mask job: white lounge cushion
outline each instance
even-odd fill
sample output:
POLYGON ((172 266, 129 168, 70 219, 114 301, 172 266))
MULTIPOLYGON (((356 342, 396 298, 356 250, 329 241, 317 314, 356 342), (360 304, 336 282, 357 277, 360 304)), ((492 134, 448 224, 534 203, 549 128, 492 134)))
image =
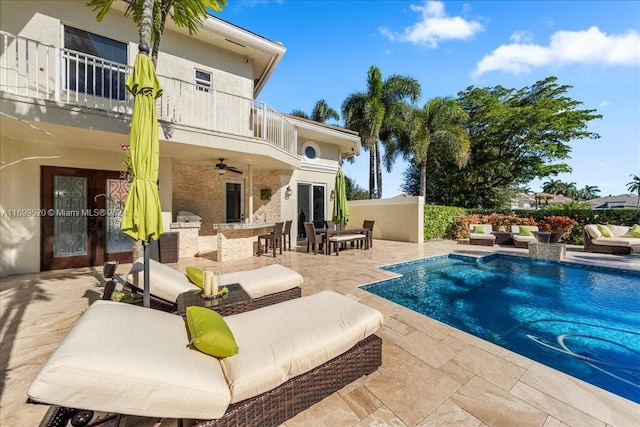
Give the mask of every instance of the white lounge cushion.
MULTIPOLYGON (((625 237, 629 233, 630 227, 613 225, 607 225, 607 226, 611 231, 613 235, 613 237, 625 237)), ((628 236, 631 237, 633 236, 628 236)))
POLYGON ((475 233, 471 233, 471 239, 495 240, 496 238, 496 236, 492 234, 485 234, 475 233))
POLYGON ((536 240, 537 239, 533 236, 525 236, 517 234, 513 234, 512 237, 514 241, 523 242, 535 242, 536 240))
MULTIPOLYGON (((240 283, 251 298, 256 298, 290 289, 302 285, 303 277, 295 271, 287 267, 278 264, 275 264, 255 269, 237 272, 226 273, 221 275, 221 281, 223 285, 235 283, 240 283)), ((190 281, 185 274, 170 267, 150 259, 150 290, 151 294, 171 302, 175 302, 179 294, 187 291, 200 289, 190 281)), ((139 258, 134 264, 126 280, 141 290, 144 286, 143 259, 139 258)))
POLYGON ((602 238, 592 239, 592 243, 597 245, 614 246, 625 247, 629 247, 640 246, 640 238, 634 237, 613 237, 609 238, 601 237, 602 238))
POLYGON ((348 350, 361 340, 375 332, 383 324, 383 314, 352 299, 332 291, 323 291, 313 295, 284 302, 252 311, 225 317, 240 349, 239 354, 220 360, 231 390, 232 404, 270 390, 292 378, 326 362, 348 350))
MULTIPOLYGON (((176 302, 178 295, 187 291, 200 289, 189 281, 186 275, 166 265, 154 260, 150 260, 149 268, 150 282, 150 293, 155 296, 170 302, 176 302)), ((144 269, 143 258, 138 258, 134 264, 127 277, 127 281, 140 289, 144 289, 144 269)))
POLYGON ((221 275, 221 284, 226 285, 234 283, 240 283, 244 289, 251 298, 256 298, 275 293, 288 290, 302 285, 304 281, 303 276, 294 270, 279 264, 271 265, 251 270, 227 273, 221 275))
POLYGON ((188 336, 183 318, 172 314, 111 301, 95 301, 83 315, 42 368, 28 390, 28 396, 41 403, 150 417, 213 419, 223 415, 230 401, 229 388, 217 359, 188 348, 188 336))
POLYGON ((597 227, 597 225, 593 224, 589 224, 584 226, 585 231, 587 231, 588 235, 593 239, 601 238, 602 234, 597 227))

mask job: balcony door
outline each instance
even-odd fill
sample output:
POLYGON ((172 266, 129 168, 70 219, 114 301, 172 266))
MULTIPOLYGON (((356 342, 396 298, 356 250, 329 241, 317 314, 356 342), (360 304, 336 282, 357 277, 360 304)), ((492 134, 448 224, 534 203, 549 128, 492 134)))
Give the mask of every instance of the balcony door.
POLYGON ((41 249, 41 270, 48 270, 102 265, 105 261, 114 260, 122 262, 132 262, 132 240, 120 231, 120 225, 124 204, 129 188, 129 182, 120 179, 120 172, 43 166, 41 172, 41 206, 46 214, 42 218, 41 249))
POLYGON ((298 238, 306 238, 306 234, 304 230, 303 222, 313 222, 316 228, 324 228, 326 199, 326 187, 324 184, 298 183, 297 188, 298 234, 298 238))

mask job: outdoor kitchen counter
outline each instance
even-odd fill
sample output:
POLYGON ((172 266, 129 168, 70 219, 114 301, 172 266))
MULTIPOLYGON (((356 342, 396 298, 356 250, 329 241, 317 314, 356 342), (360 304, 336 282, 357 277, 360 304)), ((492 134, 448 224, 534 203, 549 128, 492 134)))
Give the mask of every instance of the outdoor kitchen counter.
POLYGON ((260 222, 258 223, 234 223, 214 224, 213 229, 217 236, 217 254, 216 258, 218 262, 249 258, 253 256, 257 249, 257 236, 261 234, 265 234, 273 231, 275 223, 260 222))
POLYGON ((268 223, 264 222, 256 223, 241 223, 229 223, 213 224, 213 230, 218 234, 223 234, 228 239, 242 238, 253 237, 273 231, 275 223, 268 223))

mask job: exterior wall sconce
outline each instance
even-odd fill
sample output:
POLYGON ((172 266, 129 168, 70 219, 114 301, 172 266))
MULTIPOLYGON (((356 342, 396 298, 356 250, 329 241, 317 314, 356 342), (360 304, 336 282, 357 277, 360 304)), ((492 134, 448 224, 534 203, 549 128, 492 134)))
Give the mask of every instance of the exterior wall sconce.
POLYGON ((330 194, 330 199, 332 202, 335 198, 335 190, 332 190, 330 194))
POLYGON ((290 186, 287 186, 286 190, 285 191, 285 199, 289 200, 288 199, 292 196, 292 190, 290 186))

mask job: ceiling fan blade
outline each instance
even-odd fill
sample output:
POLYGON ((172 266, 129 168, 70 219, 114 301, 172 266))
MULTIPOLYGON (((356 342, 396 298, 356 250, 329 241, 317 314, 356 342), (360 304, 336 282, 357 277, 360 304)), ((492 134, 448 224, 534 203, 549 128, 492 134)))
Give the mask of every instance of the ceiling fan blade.
POLYGON ((227 170, 231 172, 239 174, 243 174, 243 171, 237 169, 233 167, 227 167, 227 170))

